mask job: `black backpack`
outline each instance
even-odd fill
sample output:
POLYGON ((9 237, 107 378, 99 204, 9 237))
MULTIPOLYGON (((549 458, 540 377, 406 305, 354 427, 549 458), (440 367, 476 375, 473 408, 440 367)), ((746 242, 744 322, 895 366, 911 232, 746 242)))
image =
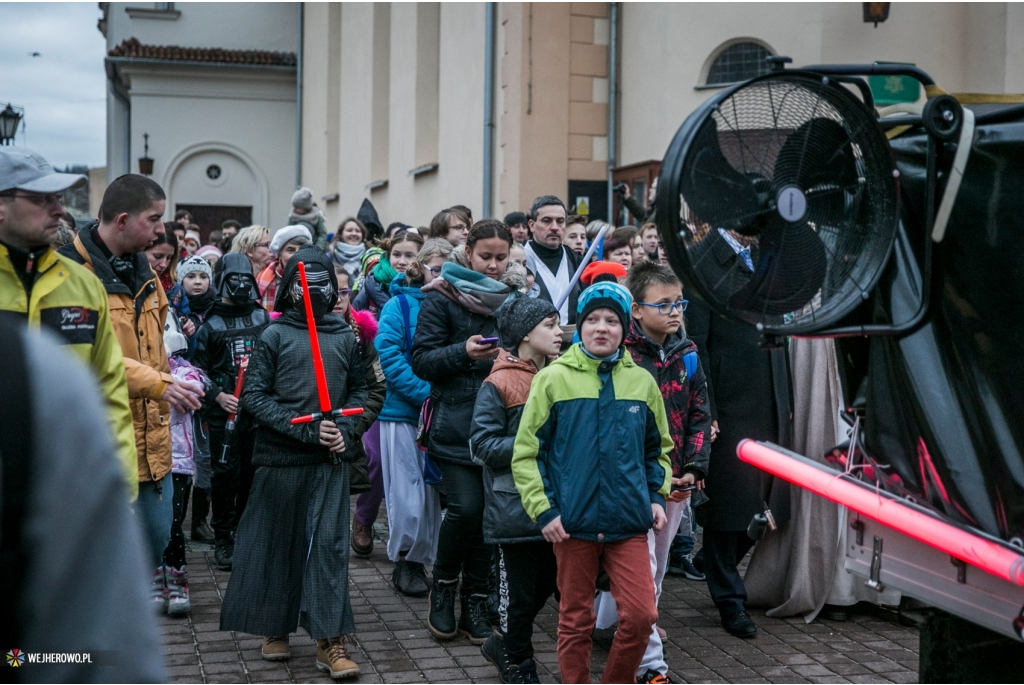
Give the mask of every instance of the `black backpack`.
MULTIPOLYGON (((31 472, 30 463, 33 452, 33 405, 29 387, 25 353, 24 320, 6 313, 0 315, 0 345, 4 358, 0 368, 0 433, 0 585, 16 603, 24 600, 23 588, 28 557, 22 538, 29 497, 32 490, 30 484, 31 472)), ((21 641, 24 637, 23 613, 16 604, 0 624, 0 653, 22 648, 21 641)))

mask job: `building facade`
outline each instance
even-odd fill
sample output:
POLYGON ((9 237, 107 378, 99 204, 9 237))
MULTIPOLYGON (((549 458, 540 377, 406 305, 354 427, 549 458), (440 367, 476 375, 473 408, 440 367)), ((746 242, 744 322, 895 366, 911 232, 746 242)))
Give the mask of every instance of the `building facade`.
POLYGON ((152 159, 151 175, 168 194, 167 219, 179 208, 191 211, 205 235, 227 218, 279 228, 285 224, 297 178, 298 122, 297 77, 298 5, 287 3, 100 3, 104 13, 99 26, 108 44, 107 181, 127 172, 139 173, 138 158, 152 159))
POLYGON ((609 168, 629 168, 615 175, 643 193, 676 130, 691 111, 723 85, 759 73, 769 55, 792 57, 794 66, 821 63, 911 62, 922 68, 949 92, 1024 93, 1024 5, 1009 3, 891 3, 888 19, 876 25, 865 21, 863 3, 305 3, 302 10, 302 110, 301 181, 313 189, 331 230, 369 196, 384 220, 424 226, 438 210, 459 203, 473 208, 475 219, 527 208, 534 197, 551 192, 603 219, 607 214, 609 168))

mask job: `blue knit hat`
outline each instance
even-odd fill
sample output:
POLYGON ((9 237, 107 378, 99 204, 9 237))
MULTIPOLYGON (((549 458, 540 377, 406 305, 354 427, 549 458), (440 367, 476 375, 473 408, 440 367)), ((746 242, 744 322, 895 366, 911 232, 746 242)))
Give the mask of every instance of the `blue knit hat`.
POLYGON ((592 310, 599 308, 609 308, 618 316, 623 327, 624 333, 629 330, 630 316, 633 299, 629 290, 620 284, 613 282, 599 282, 587 288, 580 294, 577 306, 578 318, 576 318, 580 327, 592 310))

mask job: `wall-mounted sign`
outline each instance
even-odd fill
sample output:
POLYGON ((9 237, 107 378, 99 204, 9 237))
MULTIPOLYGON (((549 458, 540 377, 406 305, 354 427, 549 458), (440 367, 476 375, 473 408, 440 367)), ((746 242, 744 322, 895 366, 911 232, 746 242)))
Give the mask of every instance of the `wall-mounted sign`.
MULTIPOLYGON (((921 96, 921 85, 917 80, 909 76, 889 75, 873 75, 868 77, 869 84, 876 106, 886 106, 901 103, 909 103, 916 102, 921 96)), ((879 64, 893 64, 885 62, 875 62, 879 64)))

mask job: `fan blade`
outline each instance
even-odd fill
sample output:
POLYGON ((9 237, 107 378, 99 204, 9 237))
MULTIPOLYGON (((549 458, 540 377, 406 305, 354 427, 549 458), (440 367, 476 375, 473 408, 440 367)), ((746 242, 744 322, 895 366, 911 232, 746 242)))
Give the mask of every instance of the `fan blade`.
POLYGON ((834 120, 819 117, 808 120, 789 135, 782 146, 774 166, 773 182, 777 189, 791 184, 805 190, 818 185, 829 185, 848 186, 856 183, 858 179, 856 164, 849 135, 843 126, 834 120))
POLYGON ((828 264, 825 247, 818 235, 806 222, 788 223, 777 216, 769 219, 760 236, 754 273, 746 285, 731 296, 728 302, 731 308, 763 315, 778 316, 798 311, 808 303, 820 289, 825 279, 828 264))
POLYGON ((686 203, 702 222, 747 234, 756 234, 760 227, 763 204, 751 180, 732 166, 722 151, 714 118, 708 117, 695 135, 685 166, 682 184, 682 194, 686 203))

